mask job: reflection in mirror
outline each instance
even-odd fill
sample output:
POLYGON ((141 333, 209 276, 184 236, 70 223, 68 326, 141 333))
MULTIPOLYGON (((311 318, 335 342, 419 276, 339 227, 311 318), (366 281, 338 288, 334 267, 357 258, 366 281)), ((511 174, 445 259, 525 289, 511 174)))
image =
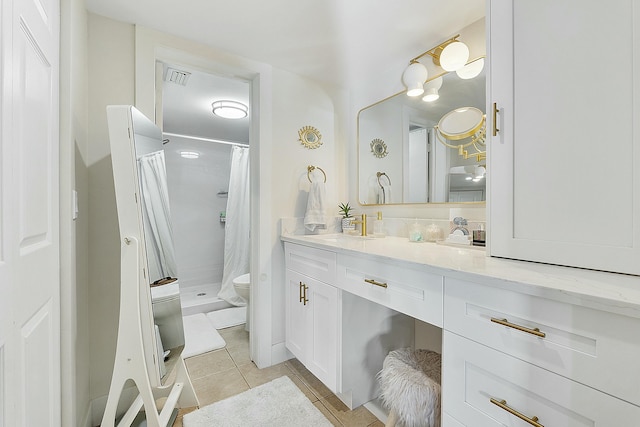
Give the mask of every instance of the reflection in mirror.
POLYGON ((165 374, 170 372, 184 346, 184 333, 174 250, 166 171, 162 134, 159 128, 136 109, 132 108, 133 141, 139 180, 139 192, 141 199, 143 230, 146 252, 148 277, 151 288, 152 306, 158 341, 158 353, 163 353, 159 360, 165 359, 165 365, 160 363, 160 375, 164 382, 165 374))
MULTIPOLYGON (((485 185, 484 172, 476 174, 476 170, 484 171, 486 160, 471 156, 475 150, 469 150, 469 158, 465 158, 439 141, 435 130, 442 117, 448 113, 462 107, 472 107, 484 114, 486 106, 485 83, 485 74, 483 70, 476 78, 462 80, 455 72, 436 77, 432 81, 442 77, 442 82, 438 90, 439 98, 432 102, 425 102, 420 98, 407 97, 404 91, 361 110, 358 115, 358 168, 359 202, 364 205, 388 203, 396 204, 406 203, 480 202, 485 200, 485 185), (384 140, 388 154, 382 158, 372 154, 371 145, 374 140, 384 140), (377 173, 384 173, 394 185, 380 185, 377 173)), ((424 86, 429 87, 429 82, 424 86)))

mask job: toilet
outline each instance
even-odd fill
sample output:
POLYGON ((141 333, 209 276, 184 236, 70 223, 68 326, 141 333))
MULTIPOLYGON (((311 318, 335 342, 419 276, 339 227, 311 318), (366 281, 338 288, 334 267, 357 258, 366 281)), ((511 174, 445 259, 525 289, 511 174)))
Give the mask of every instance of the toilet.
POLYGON ((250 291, 251 287, 250 276, 250 272, 237 277, 232 281, 235 290, 238 295, 246 301, 246 321, 245 330, 249 332, 250 318, 250 291))
POLYGON ((151 287, 151 294, 154 323, 158 326, 162 344, 165 350, 184 345, 184 334, 180 299, 179 282, 176 280, 170 283, 158 286, 151 287))

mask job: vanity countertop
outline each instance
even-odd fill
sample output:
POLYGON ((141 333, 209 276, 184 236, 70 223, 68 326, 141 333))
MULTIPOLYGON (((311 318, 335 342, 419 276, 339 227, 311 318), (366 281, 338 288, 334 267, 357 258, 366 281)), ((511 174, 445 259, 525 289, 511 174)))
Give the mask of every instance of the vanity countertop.
POLYGON ((284 241, 346 254, 366 254, 370 256, 402 263, 406 262, 444 276, 486 284, 529 294, 632 316, 640 318, 640 277, 627 275, 499 258, 488 256, 484 248, 445 245, 436 243, 416 243, 400 237, 368 238, 338 234, 318 235, 282 235, 280 240, 284 241))

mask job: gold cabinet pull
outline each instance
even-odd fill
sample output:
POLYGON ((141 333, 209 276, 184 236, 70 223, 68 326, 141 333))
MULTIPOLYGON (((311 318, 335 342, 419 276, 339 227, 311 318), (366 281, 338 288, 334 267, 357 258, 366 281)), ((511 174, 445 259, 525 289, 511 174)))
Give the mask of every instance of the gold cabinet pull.
POLYGON ((380 287, 387 288, 387 283, 379 282, 376 281, 372 279, 364 279, 365 282, 371 284, 375 285, 380 287))
POLYGON ((304 298, 304 292, 303 283, 301 282, 299 282, 299 302, 303 302, 304 298))
POLYGON ((499 129, 497 127, 497 118, 498 112, 497 103, 494 102, 493 105, 493 125, 492 136, 497 136, 497 134, 499 131, 499 129))
POLYGON ((527 333, 543 338, 547 335, 539 330, 539 328, 532 328, 534 329, 524 327, 510 322, 506 319, 498 319, 492 317, 491 322, 497 323, 504 326, 508 327, 527 333))
POLYGON ((514 409, 508 406, 506 400, 498 400, 490 397, 490 402, 496 405, 502 409, 514 415, 524 421, 535 427, 544 427, 542 424, 538 423, 538 417, 534 416, 530 418, 521 413, 514 409))
POLYGON ((303 300, 302 298, 303 305, 307 305, 306 304, 309 300, 308 301, 307 294, 308 286, 307 286, 303 284, 303 300))

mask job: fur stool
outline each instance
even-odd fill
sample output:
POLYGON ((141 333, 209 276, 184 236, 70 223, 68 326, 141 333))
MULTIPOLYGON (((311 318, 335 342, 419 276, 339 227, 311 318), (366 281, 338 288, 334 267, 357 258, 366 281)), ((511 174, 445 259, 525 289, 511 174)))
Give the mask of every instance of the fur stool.
POLYGON ((434 351, 407 348, 391 351, 385 358, 382 369, 378 374, 378 379, 381 389, 380 400, 391 411, 386 426, 391 427, 397 423, 406 427, 439 427, 441 415, 441 355, 434 351))

